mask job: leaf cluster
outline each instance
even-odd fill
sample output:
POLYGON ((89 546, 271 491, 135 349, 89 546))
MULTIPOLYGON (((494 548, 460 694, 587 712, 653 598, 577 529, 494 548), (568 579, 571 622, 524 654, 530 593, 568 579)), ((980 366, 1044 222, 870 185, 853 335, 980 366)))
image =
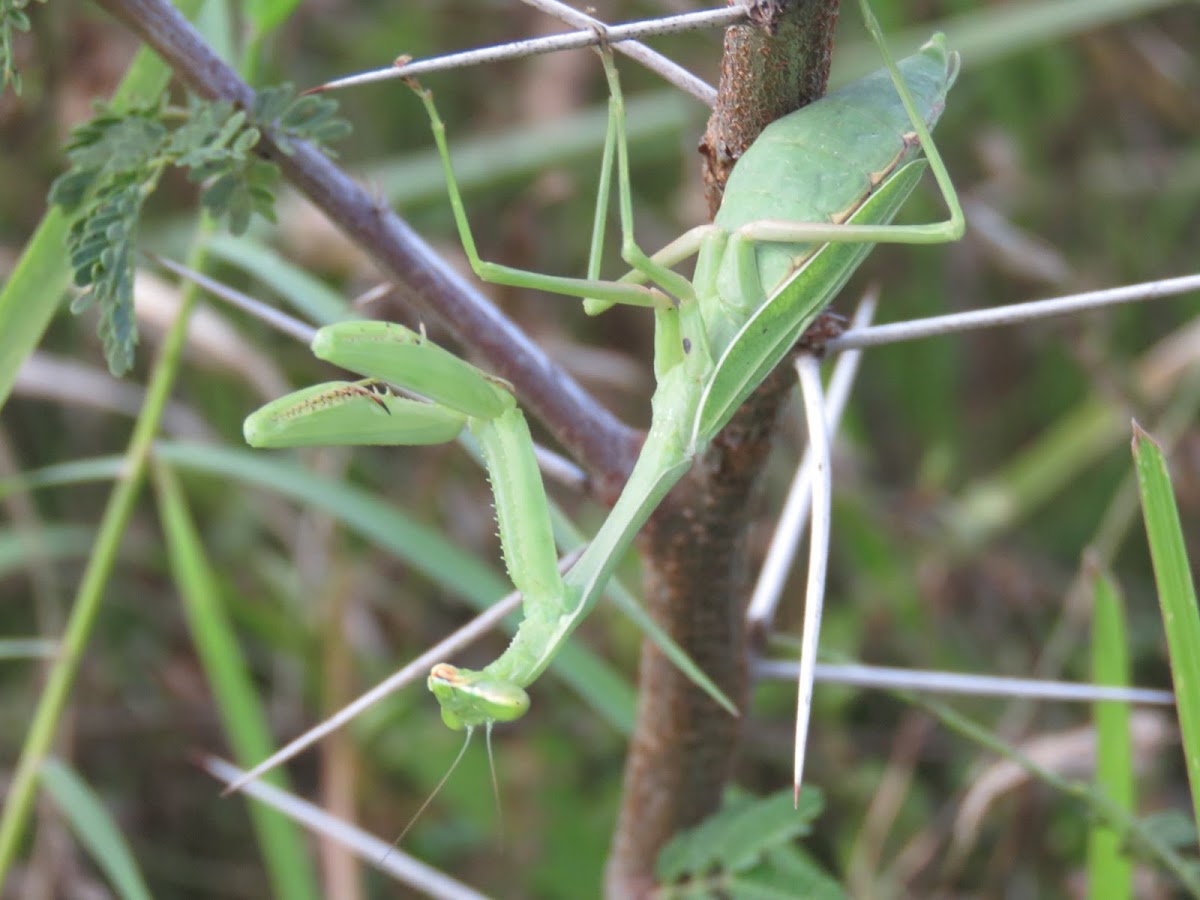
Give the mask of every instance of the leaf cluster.
POLYGON ((290 85, 261 90, 251 111, 240 109, 227 101, 204 101, 191 97, 185 111, 168 108, 164 100, 120 114, 99 103, 94 118, 75 129, 65 150, 71 167, 53 183, 49 200, 76 215, 67 239, 76 286, 88 289, 73 302, 71 311, 78 312, 97 304, 100 314, 99 331, 110 370, 119 376, 131 368, 137 337, 132 298, 137 225, 145 202, 169 168, 184 168, 189 180, 204 185, 200 197, 203 208, 218 221, 225 220, 234 235, 244 232, 255 214, 274 222, 274 188, 279 176, 278 168, 255 152, 264 131, 268 131, 282 152, 291 154, 298 139, 321 144, 346 136, 350 125, 336 116, 336 101, 318 96, 295 97, 290 85))
MULTIPOLYGON (((30 22, 25 10, 31 0, 0 0, 0 93, 11 83, 15 92, 20 95, 21 85, 20 74, 13 64, 13 40, 16 32, 29 32, 30 22)), ((37 0, 43 3, 47 0, 37 0)))
POLYGON ((785 790, 762 799, 736 790, 728 791, 721 809, 696 827, 679 833, 663 848, 657 860, 656 875, 660 883, 658 898, 734 898, 738 900, 782 900, 799 897, 833 900, 844 898, 843 888, 808 855, 794 844, 795 839, 810 832, 813 820, 820 814, 823 804, 820 793, 806 788, 800 795, 799 808, 794 807, 791 790, 785 790))

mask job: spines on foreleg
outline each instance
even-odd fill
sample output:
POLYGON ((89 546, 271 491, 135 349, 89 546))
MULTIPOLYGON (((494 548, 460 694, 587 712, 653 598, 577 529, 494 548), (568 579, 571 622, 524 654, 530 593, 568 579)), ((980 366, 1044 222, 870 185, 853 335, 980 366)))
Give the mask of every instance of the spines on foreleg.
POLYGON ((527 617, 534 608, 561 609, 565 603, 565 591, 557 563, 557 555, 549 515, 549 507, 527 424, 520 408, 512 407, 493 419, 471 419, 469 428, 479 443, 487 468, 493 492, 501 545, 509 575, 517 589, 523 594, 527 617))

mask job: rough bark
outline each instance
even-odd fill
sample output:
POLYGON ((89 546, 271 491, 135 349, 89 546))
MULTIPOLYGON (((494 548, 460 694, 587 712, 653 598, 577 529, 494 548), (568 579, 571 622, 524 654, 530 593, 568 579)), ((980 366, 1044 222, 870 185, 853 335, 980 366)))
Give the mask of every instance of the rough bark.
MULTIPOLYGON (((655 617, 739 706, 745 708, 748 689, 743 611, 748 590, 746 547, 755 487, 771 445, 776 413, 792 379, 780 369, 759 388, 652 518, 642 535, 646 601, 655 617)), ((678 831, 697 823, 717 809, 733 760, 741 726, 684 677, 649 641, 643 645, 639 676, 639 711, 626 767, 623 800, 606 873, 606 896, 623 900, 645 896, 654 886, 653 867, 660 848, 678 831)), ((836 0, 760 3, 758 21, 727 30, 718 103, 700 146, 710 209, 715 213, 731 166, 768 123, 824 94, 838 9, 836 0)))
POLYGON ((710 217, 719 209, 725 182, 735 163, 769 123, 821 97, 825 92, 832 55, 833 36, 838 17, 840 0, 757 0, 755 21, 727 28, 717 102, 700 145, 710 217))

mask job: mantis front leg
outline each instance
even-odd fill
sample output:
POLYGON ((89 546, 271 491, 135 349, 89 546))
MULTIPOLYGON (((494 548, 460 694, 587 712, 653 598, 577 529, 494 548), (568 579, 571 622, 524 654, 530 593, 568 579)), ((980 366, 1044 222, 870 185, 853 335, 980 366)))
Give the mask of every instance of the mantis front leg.
MULTIPOLYGON (((558 569, 547 500, 525 418, 506 386, 407 328, 391 323, 366 321, 343 323, 320 329, 312 343, 316 356, 375 379, 421 394, 430 402, 401 399, 388 392, 382 395, 356 383, 333 383, 305 389, 269 404, 246 419, 245 431, 248 442, 261 448, 334 443, 436 443, 452 440, 466 425, 478 442, 490 478, 505 563, 512 582, 522 594, 527 630, 539 631, 539 624, 556 618, 573 605, 558 569)), ((441 703, 444 722, 455 730, 520 717, 530 705, 524 686, 503 676, 508 671, 519 671, 523 646, 541 641, 541 634, 518 635, 512 648, 486 672, 470 672, 443 663, 432 670, 428 684, 441 703)))

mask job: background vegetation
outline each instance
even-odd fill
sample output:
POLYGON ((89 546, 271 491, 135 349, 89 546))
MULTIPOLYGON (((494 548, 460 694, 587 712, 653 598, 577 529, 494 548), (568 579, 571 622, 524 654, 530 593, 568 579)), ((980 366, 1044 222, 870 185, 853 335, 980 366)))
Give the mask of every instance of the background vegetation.
MULTIPOLYGON (((1130 476, 1128 417, 1167 431, 1185 532, 1199 535, 1194 303, 1179 299, 1023 327, 869 351, 836 455, 833 562, 823 646, 871 663, 1088 680, 1090 598, 1077 589, 1084 549, 1095 546, 1125 596, 1130 669, 1137 684, 1170 684, 1159 610, 1137 510, 1113 514, 1114 499, 1130 476)), ((969 238, 938 250, 879 249, 845 292, 843 312, 870 282, 882 286, 882 319, 891 321, 1190 272, 1200 255, 1200 19, 1194 4, 1128 4, 1112 24, 1044 39, 1028 32, 1029 8, 1019 4, 876 2, 887 31, 945 28, 967 63, 937 137, 968 208, 969 238), (987 12, 997 18, 978 32, 954 17, 987 12)), ((183 574, 162 535, 170 511, 146 491, 135 509, 75 690, 60 753, 104 799, 157 896, 264 896, 269 884, 244 804, 219 798, 213 781, 190 762, 198 749, 229 755, 222 707, 198 653, 196 605, 179 601, 198 576, 183 574)), ((805 847, 857 895, 953 891, 1057 897, 1079 890, 1090 825, 1082 807, 1041 786, 1004 780, 993 758, 919 709, 886 695, 819 687, 807 774, 826 802, 805 847)), ((328 514, 213 469, 214 449, 204 473, 177 456, 180 489, 275 736, 289 738, 443 636, 468 615, 462 596, 424 566, 468 577, 454 557, 406 561, 328 514)), ((588 896, 600 882, 618 799, 639 636, 627 621, 602 608, 575 639, 608 661, 620 680, 586 704, 557 677, 538 682, 531 716, 495 735, 504 817, 502 845, 483 752, 471 752, 403 848, 498 896, 588 896)), ((428 77, 446 119, 484 256, 545 272, 584 270, 605 97, 600 68, 587 52, 428 77)), ((0 96, 0 267, 5 276, 41 218, 67 131, 114 89, 137 44, 93 7, 59 1, 32 9, 33 33, 15 45, 24 93, 0 96)), ((143 341, 133 373, 120 384, 107 377, 93 319, 59 315, 0 417, 0 475, 123 453, 155 348, 178 301, 174 286, 148 282, 138 302, 143 341)), ((254 82, 310 85, 407 54, 419 57, 522 37, 552 26, 510 0, 386 3, 315 0, 265 39, 254 82)), ((292 787, 385 838, 398 833, 459 748, 424 690, 406 690, 291 766, 292 787)), ((242 417, 266 398, 325 376, 307 350, 224 308, 199 314, 163 430, 211 448, 240 447, 242 417)), ((111 473, 31 493, 6 489, 0 543, 0 635, 58 635, 110 488, 111 473)), ((318 476, 361 486, 490 568, 476 588, 503 593, 485 478, 459 450, 440 448, 301 454, 318 476)), ((355 135, 338 146, 340 161, 451 259, 461 258, 418 102, 394 82, 338 95, 355 135)), ((650 325, 636 310, 587 319, 573 302, 489 287, 489 295, 628 423, 648 420, 650 325)), ((656 247, 704 217, 695 147, 706 111, 626 62, 641 243, 656 247)), ((275 227, 250 233, 340 297, 353 297, 380 281, 369 262, 300 201, 284 194, 275 227)), ((1088 775, 1087 709, 963 700, 955 705, 1059 771, 1088 775)), ((738 781, 764 794, 788 782, 793 689, 760 684, 746 725, 738 781)), ((1137 714, 1138 810, 1190 809, 1185 772, 1168 718, 1137 714)), ((196 186, 169 176, 147 210, 142 247, 186 258, 196 217, 196 186)), ((23 879, 57 878, 65 893, 98 878, 48 809, 23 879)), ((16 758, 41 681, 37 664, 20 660, 0 668, 3 759, 16 758)), ((803 440, 795 410, 767 475, 761 530, 764 541, 803 440)), ((255 249, 250 275, 225 237, 215 272, 268 301, 286 293, 255 249)), ((657 40, 654 45, 715 82, 721 45, 718 33, 657 40)), ((854 8, 844 10, 834 80, 877 65, 854 8)), ((609 22, 666 13, 673 4, 596 3, 609 22)), ((577 519, 593 527, 604 512, 585 498, 556 492, 577 519)), ((489 660, 504 644, 501 634, 465 655, 467 664, 489 660)), ((911 205, 913 219, 940 214, 930 190, 911 205)), ((1147 868, 1139 896, 1172 890, 1147 868)), ((781 627, 798 625, 801 574, 781 627)), ((381 876, 366 874, 367 893, 392 896, 381 876)), ((220 36, 224 11, 214 4, 203 23, 220 36)))

